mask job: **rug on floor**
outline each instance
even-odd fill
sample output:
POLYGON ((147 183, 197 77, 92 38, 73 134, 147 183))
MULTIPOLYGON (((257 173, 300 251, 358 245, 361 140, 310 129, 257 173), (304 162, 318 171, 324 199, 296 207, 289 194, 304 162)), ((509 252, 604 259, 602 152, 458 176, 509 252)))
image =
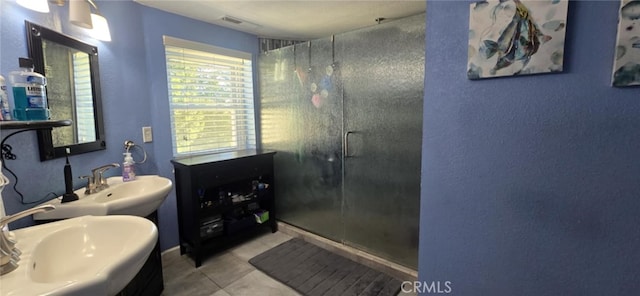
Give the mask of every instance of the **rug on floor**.
POLYGON ((326 250, 300 239, 294 238, 262 253, 249 260, 251 264, 269 276, 281 282, 302 294, 310 296, 323 295, 350 295, 375 296, 398 295, 402 281, 339 255, 326 250))

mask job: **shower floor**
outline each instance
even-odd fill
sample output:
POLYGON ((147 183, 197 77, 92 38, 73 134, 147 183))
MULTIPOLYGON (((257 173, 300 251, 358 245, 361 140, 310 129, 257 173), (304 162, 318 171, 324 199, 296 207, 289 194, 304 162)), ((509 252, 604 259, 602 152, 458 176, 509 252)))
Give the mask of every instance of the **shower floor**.
MULTIPOLYGON (((374 255, 367 252, 326 238, 307 231, 287 223, 279 221, 278 223, 279 231, 294 237, 301 238, 318 246, 353 260, 367 266, 394 276, 400 279, 411 281, 417 280, 417 271, 415 270, 374 255)), ((393 241, 385 242, 387 246, 387 250, 396 249, 398 253, 402 253, 407 252, 405 248, 398 247, 393 241)), ((377 227, 374 225, 368 225, 368 227, 377 227)), ((334 224, 339 226, 339 223, 334 224)))

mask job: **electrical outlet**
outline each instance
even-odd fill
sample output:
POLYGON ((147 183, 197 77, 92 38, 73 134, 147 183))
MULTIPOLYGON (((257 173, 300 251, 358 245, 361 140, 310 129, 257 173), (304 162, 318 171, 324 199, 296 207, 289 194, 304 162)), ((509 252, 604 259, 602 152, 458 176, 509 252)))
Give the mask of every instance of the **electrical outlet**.
POLYGON ((152 128, 149 126, 145 126, 147 127, 142 127, 143 138, 143 142, 146 143, 152 142, 153 138, 152 133, 152 128))

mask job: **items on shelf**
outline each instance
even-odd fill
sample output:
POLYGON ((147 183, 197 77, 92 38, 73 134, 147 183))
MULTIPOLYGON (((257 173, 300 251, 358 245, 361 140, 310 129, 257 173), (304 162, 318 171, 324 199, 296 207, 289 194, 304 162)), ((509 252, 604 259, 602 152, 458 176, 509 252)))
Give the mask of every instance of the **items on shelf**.
POLYGON ((223 221, 221 215, 216 215, 206 219, 204 219, 200 228, 200 237, 205 239, 219 236, 223 234, 223 221))
POLYGON ((258 180, 252 180, 250 184, 251 186, 251 191, 247 190, 249 189, 247 181, 238 182, 231 185, 218 188, 218 192, 217 195, 210 194, 211 190, 208 191, 203 188, 198 189, 198 195, 200 202, 200 209, 212 208, 222 206, 227 206, 253 200, 259 199, 269 187, 269 183, 263 183, 258 180))
POLYGON ((269 212, 265 210, 259 210, 253 213, 257 223, 261 224, 269 220, 269 212))

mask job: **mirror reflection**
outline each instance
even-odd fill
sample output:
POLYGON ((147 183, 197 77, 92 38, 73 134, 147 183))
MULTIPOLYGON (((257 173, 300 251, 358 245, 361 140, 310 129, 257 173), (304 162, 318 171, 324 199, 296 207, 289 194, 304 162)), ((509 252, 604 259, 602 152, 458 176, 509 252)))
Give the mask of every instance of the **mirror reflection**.
POLYGON ((41 161, 66 156, 66 148, 70 148, 70 155, 105 149, 106 145, 102 117, 98 57, 98 47, 86 43, 44 27, 25 21, 29 54, 34 63, 34 70, 45 75, 47 79, 47 90, 48 106, 50 110, 50 120, 72 120, 73 125, 38 131, 38 138, 41 161))
POLYGON ((47 86, 48 103, 51 111, 50 119, 57 120, 71 119, 75 124, 71 126, 56 128, 52 130, 53 147, 67 146, 79 143, 93 142, 97 139, 94 127, 93 100, 93 94, 91 86, 91 75, 88 54, 84 52, 47 40, 43 40, 42 45, 44 56, 45 71, 49 82, 47 86))

